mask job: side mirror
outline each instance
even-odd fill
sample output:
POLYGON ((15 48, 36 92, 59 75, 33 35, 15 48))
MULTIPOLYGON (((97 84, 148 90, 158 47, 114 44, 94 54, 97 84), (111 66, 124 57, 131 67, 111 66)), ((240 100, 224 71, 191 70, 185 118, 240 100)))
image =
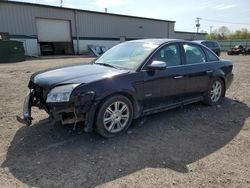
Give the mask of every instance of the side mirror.
POLYGON ((149 65, 147 66, 147 70, 155 71, 156 70, 165 70, 167 66, 165 62, 163 61, 154 61, 149 65))

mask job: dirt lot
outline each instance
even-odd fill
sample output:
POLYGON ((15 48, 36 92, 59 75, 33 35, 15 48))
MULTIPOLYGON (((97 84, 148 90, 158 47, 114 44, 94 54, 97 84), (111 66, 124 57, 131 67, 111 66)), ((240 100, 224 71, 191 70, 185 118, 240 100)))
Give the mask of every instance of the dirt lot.
POLYGON ((97 186, 104 187, 186 187, 250 187, 250 56, 227 56, 223 53, 222 58, 232 59, 235 63, 234 71, 235 77, 233 84, 227 93, 227 97, 222 104, 214 107, 209 107, 199 103, 147 117, 137 120, 125 135, 111 139, 104 139, 94 134, 72 132, 69 127, 54 125, 48 121, 46 114, 37 110, 33 113, 35 118, 34 125, 30 127, 26 127, 16 121, 16 115, 21 115, 23 98, 27 91, 28 79, 33 72, 46 68, 65 64, 88 61, 90 59, 75 58, 44 60, 32 60, 20 63, 6 64, 0 64, 0 187, 93 187, 97 186))

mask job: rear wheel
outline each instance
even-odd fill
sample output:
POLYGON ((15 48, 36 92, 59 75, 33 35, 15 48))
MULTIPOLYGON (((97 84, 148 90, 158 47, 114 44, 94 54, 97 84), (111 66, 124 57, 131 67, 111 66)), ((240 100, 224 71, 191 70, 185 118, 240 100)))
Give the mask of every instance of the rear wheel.
POLYGON ((220 78, 215 78, 217 79, 213 79, 210 85, 209 89, 206 94, 205 97, 205 103, 209 105, 214 105, 218 104, 223 100, 225 92, 225 88, 224 83, 220 78))
POLYGON ((97 114, 96 125, 96 131, 101 135, 104 137, 108 138, 113 137, 117 135, 119 135, 125 132, 130 125, 132 121, 133 117, 133 111, 132 104, 129 99, 124 96, 120 95, 116 95, 105 100, 101 105, 97 114))

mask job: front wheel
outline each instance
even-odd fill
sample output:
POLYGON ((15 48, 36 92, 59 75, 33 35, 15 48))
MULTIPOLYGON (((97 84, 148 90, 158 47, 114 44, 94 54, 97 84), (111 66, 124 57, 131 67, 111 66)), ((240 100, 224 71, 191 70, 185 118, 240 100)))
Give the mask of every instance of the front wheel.
POLYGON ((124 96, 120 95, 116 95, 105 100, 101 105, 97 114, 96 125, 96 131, 101 135, 104 137, 109 138, 121 134, 127 130, 131 123, 133 118, 133 111, 132 104, 128 98, 124 96))
POLYGON ((219 78, 215 78, 217 79, 213 79, 210 85, 209 89, 206 94, 205 97, 205 103, 212 106, 212 105, 216 105, 220 103, 223 99, 225 94, 225 89, 224 82, 219 78))

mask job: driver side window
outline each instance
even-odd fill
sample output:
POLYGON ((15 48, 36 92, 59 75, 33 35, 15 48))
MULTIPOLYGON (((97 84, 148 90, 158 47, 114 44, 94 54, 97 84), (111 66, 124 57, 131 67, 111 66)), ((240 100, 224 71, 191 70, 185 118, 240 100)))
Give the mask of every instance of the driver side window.
POLYGON ((167 65, 167 67, 176 66, 181 64, 180 55, 180 50, 178 45, 174 44, 172 45, 168 45, 158 50, 158 52, 153 56, 152 61, 162 61, 166 63, 167 65))

